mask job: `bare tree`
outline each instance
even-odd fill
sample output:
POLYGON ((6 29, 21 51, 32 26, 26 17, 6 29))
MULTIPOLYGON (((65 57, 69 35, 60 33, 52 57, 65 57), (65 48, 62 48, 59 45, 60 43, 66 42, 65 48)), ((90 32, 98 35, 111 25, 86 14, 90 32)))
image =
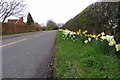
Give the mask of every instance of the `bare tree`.
POLYGON ((55 30, 56 29, 58 29, 58 25, 53 21, 52 20, 48 20, 47 23, 47 28, 55 30))
POLYGON ((10 17, 11 16, 16 16, 23 15, 22 12, 24 12, 26 5, 26 3, 25 5, 23 0, 10 0, 12 1, 8 0, 0 0, 0 21, 5 22, 6 18, 10 17))

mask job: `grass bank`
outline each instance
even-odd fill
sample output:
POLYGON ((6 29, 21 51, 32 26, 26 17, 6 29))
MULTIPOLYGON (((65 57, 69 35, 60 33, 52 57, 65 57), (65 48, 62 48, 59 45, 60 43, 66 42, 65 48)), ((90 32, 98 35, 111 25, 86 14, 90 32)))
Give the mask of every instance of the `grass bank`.
POLYGON ((63 39, 62 34, 61 32, 58 32, 57 47, 57 52, 56 52, 54 61, 54 66, 53 66, 55 70, 54 75, 55 73, 55 77, 60 78, 120 78, 120 60, 116 57, 114 48, 107 48, 106 46, 102 46, 100 45, 105 44, 105 42, 104 42, 100 44, 95 43, 95 44, 92 43, 86 44, 80 41, 77 41, 73 42, 72 40, 68 39, 69 40, 63 39))

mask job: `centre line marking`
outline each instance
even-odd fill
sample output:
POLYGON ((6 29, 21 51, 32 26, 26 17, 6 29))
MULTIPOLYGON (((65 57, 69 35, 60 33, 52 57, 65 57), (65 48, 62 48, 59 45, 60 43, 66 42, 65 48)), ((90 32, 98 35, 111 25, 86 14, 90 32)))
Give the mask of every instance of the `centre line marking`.
POLYGON ((0 46, 0 48, 10 45, 23 41, 29 39, 27 38, 23 39, 20 40, 16 41, 15 41, 11 43, 10 43, 0 46))

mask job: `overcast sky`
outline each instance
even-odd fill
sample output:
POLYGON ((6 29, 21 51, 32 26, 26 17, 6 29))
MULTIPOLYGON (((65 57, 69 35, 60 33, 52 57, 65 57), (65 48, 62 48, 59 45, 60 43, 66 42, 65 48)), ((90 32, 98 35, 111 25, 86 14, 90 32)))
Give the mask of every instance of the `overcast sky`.
MULTIPOLYGON (((99 0, 24 0, 27 5, 26 14, 27 16, 28 12, 30 12, 32 16, 34 21, 39 23, 39 24, 43 23, 47 24, 45 23, 49 20, 52 20, 57 23, 64 23, 68 21, 69 20, 74 17, 85 9, 86 7, 95 2, 99 0)), ((27 20, 27 17, 24 17, 24 22, 28 21, 27 20)), ((16 17, 9 17, 8 19, 12 18, 13 19, 16 17)))
POLYGON ((47 20, 51 19, 57 23, 64 23, 75 16, 82 11, 89 5, 94 2, 98 0, 26 0, 27 5, 28 3, 28 7, 27 11, 30 12, 35 22, 42 23, 46 23, 47 21, 47 20))

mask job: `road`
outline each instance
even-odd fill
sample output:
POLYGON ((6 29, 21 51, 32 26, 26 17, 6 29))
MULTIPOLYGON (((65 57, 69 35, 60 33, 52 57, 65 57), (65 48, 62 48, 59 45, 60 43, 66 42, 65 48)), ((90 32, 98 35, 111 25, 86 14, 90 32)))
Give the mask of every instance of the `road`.
POLYGON ((17 37, 7 38, 3 38, 2 42, 2 46, 0 46, 1 49, 2 47, 2 78, 46 78, 47 76, 47 66, 49 62, 51 54, 55 44, 56 36, 57 31, 46 31, 42 32, 37 32, 25 34, 17 37))

